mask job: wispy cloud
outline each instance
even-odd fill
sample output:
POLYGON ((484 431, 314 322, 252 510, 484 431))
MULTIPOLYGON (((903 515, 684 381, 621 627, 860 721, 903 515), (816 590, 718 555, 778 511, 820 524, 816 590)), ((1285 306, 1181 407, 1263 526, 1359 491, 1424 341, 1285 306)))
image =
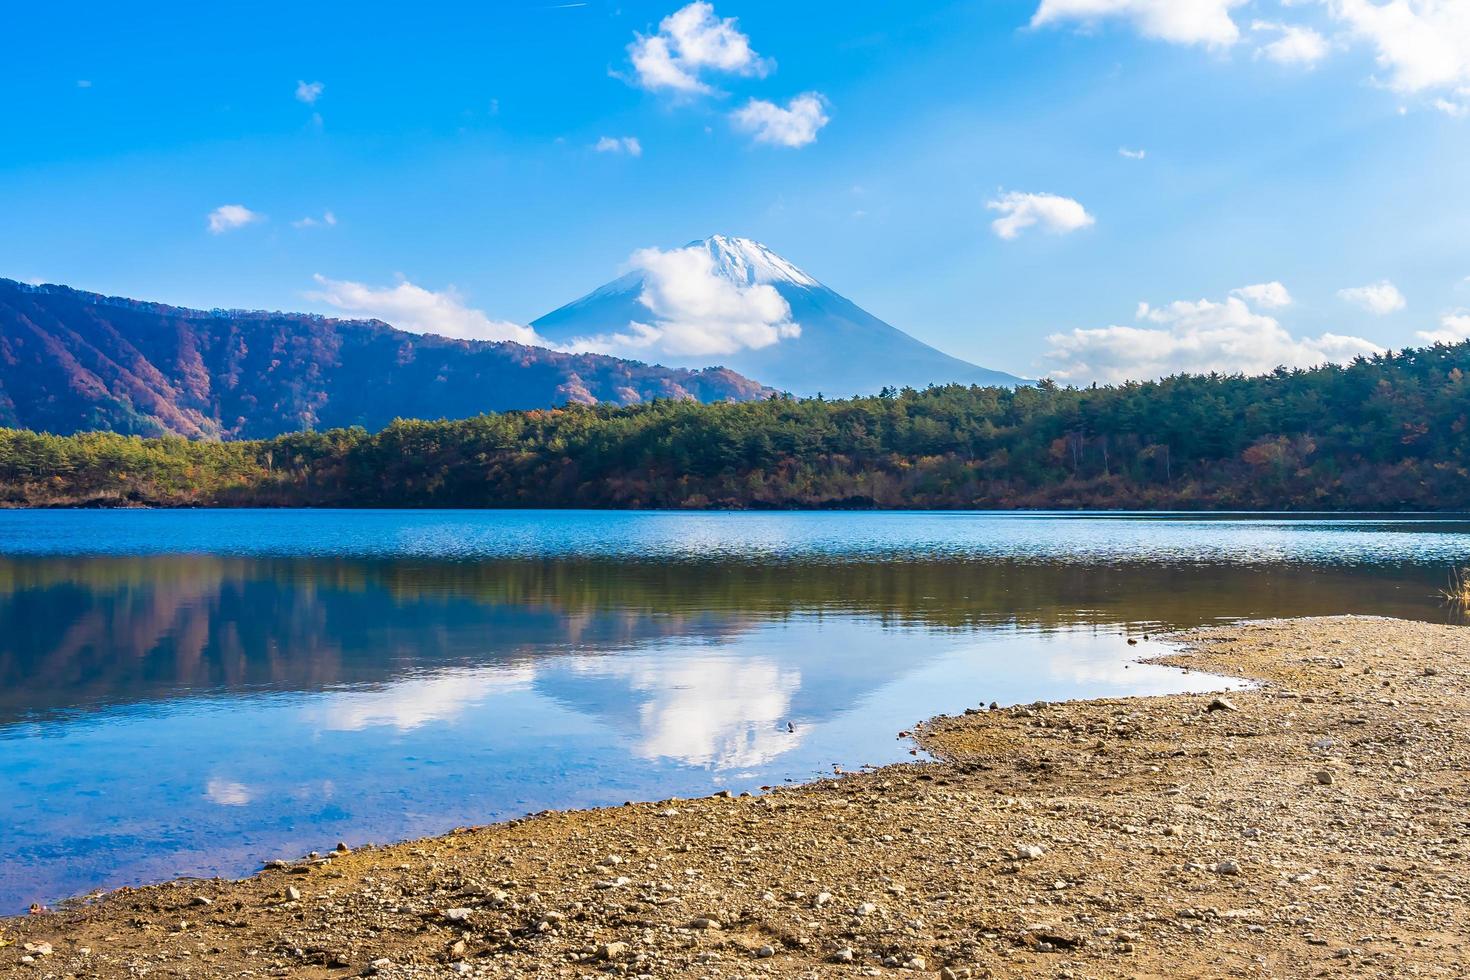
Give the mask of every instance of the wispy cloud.
POLYGON ((309 105, 314 105, 323 93, 325 87, 323 82, 317 81, 309 82, 299 79, 295 91, 295 98, 302 103, 309 105))
POLYGON ((830 121, 825 109, 825 100, 820 93, 809 92, 793 97, 784 108, 770 101, 752 98, 746 105, 732 114, 732 119, 737 128, 752 135, 756 142, 795 148, 815 142, 818 131, 830 121))
POLYGON ((986 208, 999 212, 1001 216, 993 221, 991 226, 996 235, 1005 240, 1014 240, 1024 230, 1033 226, 1053 234, 1066 234, 1093 225, 1096 219, 1077 200, 1049 193, 1028 193, 1012 191, 988 202, 986 208))
POLYGON ((603 136, 594 144, 593 149, 599 153, 624 154, 634 157, 641 157, 643 151, 640 140, 635 137, 613 137, 603 136))
POLYGON ((1145 149, 1140 148, 1136 149, 1132 149, 1125 147, 1120 147, 1118 151, 1119 155, 1127 159, 1134 160, 1144 160, 1147 154, 1145 149))
POLYGON ((1383 348, 1364 338, 1326 333, 1316 337, 1295 337, 1274 317, 1251 307, 1246 295, 1265 296, 1268 305, 1283 299, 1272 287, 1281 285, 1274 282, 1263 287, 1243 287, 1221 302, 1207 300, 1174 302, 1158 309, 1141 303, 1135 315, 1136 324, 1074 330, 1049 336, 1048 369, 1058 379, 1076 383, 1142 380, 1180 373, 1265 373, 1279 367, 1308 367, 1328 362, 1346 362, 1357 356, 1379 352, 1383 348))
POLYGON ((1253 32, 1273 33, 1277 35, 1275 39, 1264 44, 1257 50, 1257 55, 1282 64, 1308 68, 1313 67, 1330 53, 1330 45, 1324 36, 1312 28, 1300 25, 1257 20, 1250 25, 1253 32))
POLYGON ((226 204, 218 207, 207 215, 207 228, 213 234, 220 234, 265 220, 265 216, 239 204, 226 204))
POLYGON ((405 331, 469 340, 510 341, 531 345, 547 345, 532 328, 506 321, 492 319, 480 310, 470 307, 453 286, 437 293, 404 280, 392 286, 376 287, 357 282, 334 280, 318 274, 313 276, 320 288, 307 294, 309 299, 327 304, 339 310, 359 316, 378 319, 405 331))
POLYGON ((291 222, 292 226, 299 229, 304 229, 322 227, 331 227, 337 225, 337 219, 334 213, 329 210, 323 212, 320 218, 311 216, 307 216, 291 222))

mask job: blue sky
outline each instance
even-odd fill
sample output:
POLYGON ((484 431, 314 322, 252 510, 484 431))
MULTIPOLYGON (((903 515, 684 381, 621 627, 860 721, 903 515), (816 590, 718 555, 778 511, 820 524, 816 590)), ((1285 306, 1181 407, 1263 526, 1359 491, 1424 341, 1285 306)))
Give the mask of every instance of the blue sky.
POLYGON ((523 324, 615 276, 639 248, 672 248, 713 233, 752 236, 876 314, 944 350, 993 368, 1083 380, 1205 366, 1253 369, 1262 356, 1295 363, 1470 331, 1470 2, 1450 0, 1049 0, 895 4, 725 2, 689 13, 721 47, 704 62, 670 21, 681 3, 469 3, 465 4, 20 4, 9 11, 0 89, 10 117, 0 142, 0 275, 192 306, 334 310, 318 278, 384 292, 407 282, 452 310, 474 310, 487 324, 523 324), (672 54, 661 75, 633 64, 652 38, 672 54), (209 216, 225 204, 248 209, 239 226, 209 216))

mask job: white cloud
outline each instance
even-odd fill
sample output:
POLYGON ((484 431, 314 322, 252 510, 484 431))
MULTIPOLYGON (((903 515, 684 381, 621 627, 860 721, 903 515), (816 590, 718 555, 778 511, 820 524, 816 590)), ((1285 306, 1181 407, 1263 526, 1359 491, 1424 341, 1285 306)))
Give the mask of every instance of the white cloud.
POLYGON ((1246 0, 1042 0, 1030 23, 1034 27, 1066 22, 1079 22, 1087 26, 1109 17, 1127 20, 1145 37, 1176 43, 1222 47, 1234 44, 1239 39, 1239 29, 1231 16, 1231 10, 1243 4, 1246 0))
POLYGON ((1133 160, 1143 160, 1146 156, 1146 150, 1141 148, 1137 149, 1132 149, 1125 147, 1120 147, 1118 151, 1119 155, 1125 158, 1133 160))
POLYGON ((641 142, 635 137, 611 137, 603 136, 592 146, 596 152, 603 153, 625 154, 635 157, 640 157, 642 153, 641 142))
POLYGON ((1385 315, 1404 309, 1407 304, 1404 296, 1393 283, 1386 279, 1379 282, 1358 287, 1345 288, 1338 291, 1338 297, 1376 315, 1385 315))
POLYGON ((1013 240, 1026 228, 1035 226, 1054 234, 1065 234, 1093 225, 1095 220, 1078 201, 1050 193, 1025 193, 1012 191, 986 203, 987 208, 1001 213, 990 226, 1001 239, 1013 240))
POLYGON ((1397 93, 1412 94, 1433 91, 1458 94, 1461 99, 1470 97, 1470 5, 1462 0, 1392 0, 1382 3, 1365 0, 1325 0, 1330 14, 1355 36, 1367 41, 1377 49, 1376 62, 1387 73, 1386 84, 1397 93))
POLYGON ((1330 49, 1327 39, 1315 30, 1305 26, 1257 20, 1251 26, 1254 32, 1275 33, 1279 35, 1276 39, 1264 44, 1258 49, 1257 54, 1281 64, 1305 67, 1312 67, 1328 55, 1330 49))
MULTIPOLYGON (((1333 41, 1361 40, 1374 48, 1382 85, 1401 95, 1424 95, 1428 104, 1455 117, 1470 116, 1470 3, 1465 0, 1310 0, 1337 30, 1331 40, 1313 26, 1256 19, 1251 25, 1253 32, 1274 32, 1279 36, 1258 46, 1256 55, 1284 64, 1312 67, 1332 53, 1333 41)), ((1107 19, 1128 21, 1143 36, 1180 44, 1199 44, 1223 49, 1238 42, 1241 32, 1231 13, 1247 0, 1041 0, 1030 22, 1035 27, 1070 22, 1090 26, 1107 19)), ((1309 0, 1279 0, 1282 8, 1307 6, 1309 0)))
POLYGON ((1470 312, 1461 311, 1441 316, 1441 329, 1430 331, 1417 331, 1416 336, 1426 343, 1458 344, 1470 338, 1470 312))
POLYGON ((1292 336, 1275 318, 1252 310, 1239 295, 1221 301, 1176 302, 1157 309, 1141 303, 1135 318, 1144 325, 1080 329, 1048 336, 1051 373, 1059 379, 1072 382, 1142 380, 1183 372, 1261 374, 1280 366, 1307 367, 1329 362, 1345 362, 1356 356, 1379 352, 1381 348, 1367 339, 1326 333, 1314 338, 1292 336))
POLYGON ((315 279, 322 289, 307 294, 309 299, 327 304, 347 313, 381 320, 405 331, 468 340, 513 341, 524 344, 546 346, 546 341, 538 336, 532 328, 505 321, 492 320, 479 310, 468 307, 453 286, 442 292, 433 292, 405 280, 392 287, 375 287, 351 281, 338 281, 316 274, 315 279))
POLYGON ((296 220, 291 223, 294 228, 302 229, 320 227, 331 227, 337 225, 337 220, 333 212, 329 210, 324 212, 320 218, 309 216, 296 220))
POLYGON ((214 234, 220 234, 265 220, 264 216, 238 204, 227 204, 216 208, 207 216, 208 230, 214 234))
POLYGON ((798 746, 807 728, 805 724, 793 734, 785 726, 792 716, 792 701, 802 685, 800 672, 761 657, 741 658, 622 656, 611 658, 587 658, 576 665, 579 673, 625 690, 639 701, 635 752, 644 759, 667 758, 720 770, 760 765, 798 746))
POLYGON ((665 251, 654 248, 642 249, 632 255, 629 266, 644 273, 644 285, 638 301, 651 312, 647 322, 631 321, 623 331, 576 339, 565 348, 640 357, 655 352, 676 356, 710 356, 766 347, 800 335, 800 326, 791 320, 790 305, 770 283, 741 284, 717 274, 714 258, 706 248, 696 246, 665 251))
POLYGON ((324 83, 319 81, 307 82, 300 79, 295 90, 295 98, 302 103, 309 105, 314 105, 324 90, 324 83))
POLYGON ((254 794, 249 787, 241 783, 217 778, 212 778, 207 782, 204 794, 205 799, 218 805, 225 806, 241 806, 250 803, 253 798, 254 794))
POLYGON ((703 94, 714 90, 699 77, 704 70, 747 76, 764 76, 771 66, 751 48, 749 38, 738 30, 736 18, 718 18, 711 3, 696 0, 663 19, 656 34, 646 36, 639 33, 628 49, 639 84, 648 90, 665 90, 684 95, 703 94))
POLYGON ((305 712, 307 719, 327 731, 357 731, 374 727, 390 727, 403 732, 412 731, 430 723, 452 722, 482 702, 496 695, 530 690, 536 672, 530 667, 513 667, 442 671, 392 682, 377 690, 356 690, 335 695, 324 705, 314 705, 305 712))
POLYGON ((772 102, 752 98, 744 107, 734 112, 731 117, 738 128, 753 135, 755 141, 795 148, 815 142, 817 132, 830 121, 824 110, 825 101, 820 93, 809 92, 793 97, 784 109, 772 102))
POLYGON ((79 79, 75 82, 77 88, 87 89, 92 87, 93 83, 89 80, 85 79, 79 79))
POLYGON ((1267 282, 1238 288, 1231 291, 1232 295, 1242 298, 1259 309, 1280 309, 1292 304, 1293 300, 1285 286, 1278 281, 1267 282))

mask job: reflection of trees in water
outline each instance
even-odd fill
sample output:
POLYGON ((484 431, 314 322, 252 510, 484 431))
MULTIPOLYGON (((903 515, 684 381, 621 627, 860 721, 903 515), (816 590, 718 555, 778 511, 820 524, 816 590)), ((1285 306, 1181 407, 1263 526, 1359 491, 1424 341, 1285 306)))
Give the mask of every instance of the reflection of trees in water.
POLYGON ((1186 627, 1222 618, 1363 612, 1426 618, 1446 616, 1434 598, 1443 570, 1412 567, 1369 571, 1315 566, 1106 565, 951 562, 700 564, 581 562, 435 563, 185 557, 0 560, 0 721, 19 712, 154 699, 186 690, 243 689, 314 690, 341 684, 382 683, 411 670, 433 667, 524 664, 572 649, 584 654, 625 651, 672 638, 720 642, 759 624, 797 615, 858 616, 885 624, 951 631, 995 625, 1050 629, 1136 623, 1142 628, 1186 627))

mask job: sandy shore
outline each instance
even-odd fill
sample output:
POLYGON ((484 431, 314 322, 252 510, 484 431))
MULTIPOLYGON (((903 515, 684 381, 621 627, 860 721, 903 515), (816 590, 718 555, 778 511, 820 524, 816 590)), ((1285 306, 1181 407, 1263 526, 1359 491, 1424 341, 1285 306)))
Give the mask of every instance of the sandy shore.
POLYGON ((1211 710, 1212 695, 1056 703, 936 719, 918 737, 941 761, 888 768, 748 798, 709 798, 560 813, 269 869, 246 881, 181 882, 115 893, 88 907, 0 921, 0 977, 243 976, 571 976, 601 972, 650 977, 874 976, 1065 977, 1470 976, 1470 630, 1382 619, 1338 618, 1271 622, 1189 633, 1174 663, 1263 682, 1211 710))

